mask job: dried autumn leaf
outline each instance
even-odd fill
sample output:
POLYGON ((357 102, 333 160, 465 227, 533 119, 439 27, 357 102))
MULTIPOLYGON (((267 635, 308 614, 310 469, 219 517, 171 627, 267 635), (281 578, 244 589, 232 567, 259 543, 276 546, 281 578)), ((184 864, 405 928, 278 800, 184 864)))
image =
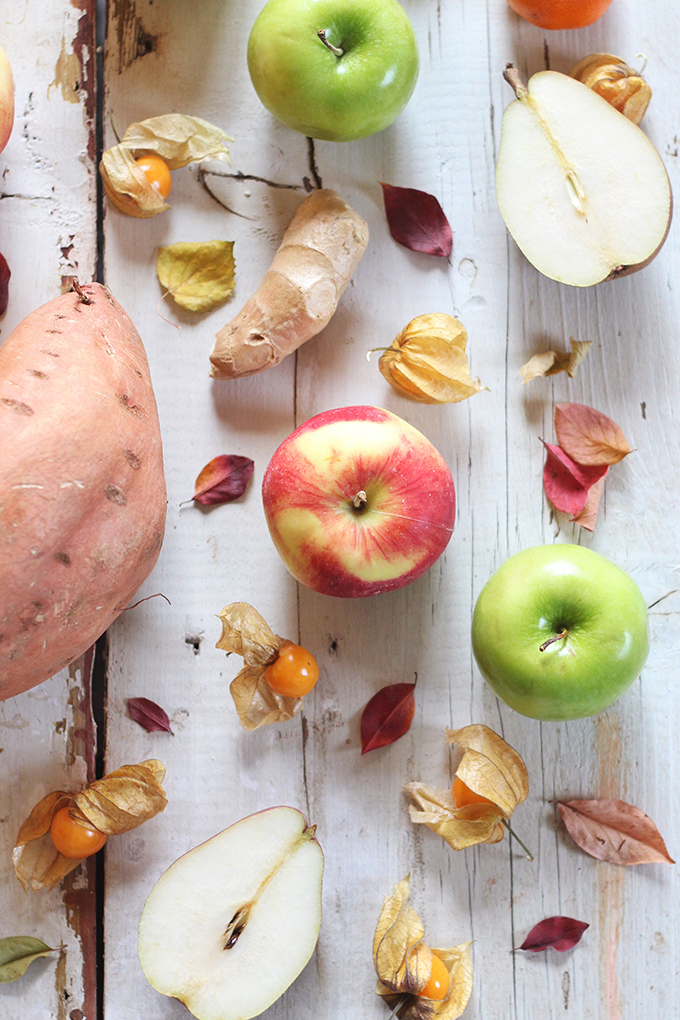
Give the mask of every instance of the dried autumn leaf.
POLYGON ((633 865, 645 863, 674 863, 656 826, 648 816, 638 808, 623 801, 614 799, 574 800, 566 802, 558 802, 558 809, 569 833, 578 846, 590 855, 600 860, 619 865, 633 865))
POLYGON ((448 258, 452 250, 452 230, 438 200, 433 196, 420 190, 393 186, 380 181, 383 192, 385 210, 391 235, 400 244, 411 250, 423 252, 427 254, 448 258))
POLYGON ((505 827, 504 823, 528 794, 528 772, 519 754, 496 733, 482 724, 474 724, 455 731, 447 730, 446 737, 448 743, 455 743, 464 748, 464 753, 454 775, 477 797, 484 800, 456 807, 450 791, 432 788, 420 782, 409 783, 403 788, 413 802, 408 809, 413 823, 422 823, 442 837, 455 851, 481 843, 496 843, 503 839, 505 827))
POLYGON ((268 665, 275 661, 281 649, 292 643, 275 635, 261 615, 248 603, 233 603, 223 608, 218 616, 222 622, 222 635, 215 645, 229 654, 234 653, 243 656, 245 665, 231 683, 230 690, 242 727, 250 731, 271 723, 287 721, 300 711, 303 701, 301 697, 288 697, 275 693, 266 681, 265 673, 268 665))
POLYGON ((392 743, 407 732, 413 720, 415 709, 414 693, 416 684, 398 683, 383 687, 369 700, 362 713, 360 727, 362 754, 392 743))
POLYGON ((645 82, 640 73, 631 68, 620 57, 607 53, 593 53, 584 58, 570 71, 570 76, 584 83, 635 124, 639 124, 646 110, 652 95, 650 86, 645 82))
POLYGON ((584 508, 572 518, 573 522, 578 524, 590 532, 594 531, 599 509, 602 494, 604 487, 604 476, 596 483, 591 487, 588 493, 584 508))
POLYGON ((580 465, 571 459, 560 447, 544 443, 547 454, 543 472, 544 488, 547 498, 558 511, 579 515, 584 510, 590 489, 605 476, 609 469, 606 464, 587 466, 580 465))
POLYGON ((138 765, 122 767, 75 794, 59 791, 48 794, 35 806, 20 828, 12 855, 16 874, 25 890, 50 889, 81 863, 82 859, 66 858, 56 850, 49 834, 53 817, 60 808, 68 806, 74 820, 97 829, 107 835, 117 835, 135 828, 164 809, 167 803, 161 784, 166 770, 160 761, 150 759, 138 765))
POLYGON ((219 455, 211 460, 201 471, 196 479, 193 500, 204 505, 212 505, 221 504, 232 501, 243 495, 254 470, 254 463, 252 459, 239 455, 219 455))
POLYGON ((518 949, 531 952, 541 952, 548 948, 552 948, 559 952, 564 952, 573 948, 577 945, 589 924, 575 919, 563 916, 553 916, 543 920, 534 926, 518 949))
POLYGON ((206 242, 180 242, 160 248, 157 259, 157 273, 160 283, 181 307, 193 312, 206 312, 227 300, 233 292, 235 265, 233 254, 233 242, 214 240, 206 242))
POLYGON ((630 448, 621 429, 613 420, 593 408, 580 404, 566 403, 557 405, 555 409, 555 429, 559 445, 570 458, 582 466, 611 465, 619 462, 630 452, 630 448))
POLYGON ((468 942, 448 949, 430 949, 424 942, 424 929, 417 914, 408 904, 409 882, 408 877, 397 884, 392 894, 385 898, 373 939, 373 958, 378 979, 377 992, 402 1020, 457 1020, 467 1006, 472 990, 472 967, 468 942), (433 956, 437 956, 444 964, 449 974, 449 987, 445 998, 439 1001, 426 998, 419 994, 425 987, 431 975, 433 956))
POLYGON ((154 702, 144 697, 127 698, 127 706, 130 717, 148 732, 162 731, 172 733, 169 718, 166 712, 154 702))
POLYGON ((416 317, 406 326, 380 358, 379 367, 382 374, 399 393, 419 402, 433 404, 461 401, 485 389, 478 380, 471 379, 466 351, 467 333, 462 323, 454 317, 444 313, 431 313, 416 317))
POLYGON ((4 314, 8 305, 9 291, 8 287, 11 274, 7 261, 1 253, 0 256, 0 315, 4 314))
POLYGON ((525 385, 534 378, 552 376, 565 371, 569 378, 573 378, 578 367, 589 351, 592 345, 592 341, 577 341, 571 336, 570 340, 571 352, 551 350, 535 355, 519 369, 523 384, 525 385))
POLYGON ((229 153, 224 143, 231 140, 222 130, 200 118, 177 114, 169 114, 145 120, 130 126, 119 144, 104 152, 100 165, 101 176, 107 196, 119 211, 140 218, 152 217, 169 208, 135 161, 139 157, 153 153, 160 155, 171 171, 206 159, 229 160, 229 153))
POLYGON ((10 983, 21 977, 33 961, 56 951, 39 939, 28 936, 13 936, 0 939, 0 983, 10 983))

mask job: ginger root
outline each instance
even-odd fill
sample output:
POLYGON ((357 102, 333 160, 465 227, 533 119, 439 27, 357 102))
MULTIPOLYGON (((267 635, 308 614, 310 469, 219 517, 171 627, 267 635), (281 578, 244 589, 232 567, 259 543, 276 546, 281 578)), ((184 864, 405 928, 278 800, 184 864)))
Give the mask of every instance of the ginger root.
POLYGON ((300 206, 284 235, 282 242, 260 286, 235 318, 217 333, 215 346, 210 356, 212 377, 230 379, 254 374, 274 365, 324 328, 331 318, 368 244, 368 227, 363 218, 334 191, 325 189, 313 192, 300 206))

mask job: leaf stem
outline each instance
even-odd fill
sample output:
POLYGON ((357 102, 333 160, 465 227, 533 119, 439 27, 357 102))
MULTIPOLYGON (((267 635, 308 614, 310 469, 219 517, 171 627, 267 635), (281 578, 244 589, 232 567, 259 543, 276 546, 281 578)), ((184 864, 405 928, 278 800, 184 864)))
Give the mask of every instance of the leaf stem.
POLYGON ((528 860, 532 862, 535 860, 528 848, 525 844, 517 835, 511 827, 506 819, 502 819, 502 822, 508 831, 511 837, 515 839, 525 852, 528 860))

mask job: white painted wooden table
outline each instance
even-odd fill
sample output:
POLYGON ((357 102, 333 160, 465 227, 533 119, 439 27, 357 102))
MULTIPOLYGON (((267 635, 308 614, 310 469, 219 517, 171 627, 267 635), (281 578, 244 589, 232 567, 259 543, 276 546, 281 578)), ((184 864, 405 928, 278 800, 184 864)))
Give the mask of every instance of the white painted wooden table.
MULTIPOLYGON (((494 199, 493 174, 503 108, 512 98, 501 71, 510 59, 527 75, 546 66, 566 72, 589 51, 611 51, 634 63, 643 50, 654 95, 643 126, 663 156, 676 193, 680 193, 677 132, 679 11, 669 4, 617 0, 594 27, 548 34, 519 20, 502 0, 403 0, 420 43, 422 67, 414 98, 395 124, 379 136, 351 144, 315 143, 313 164, 324 185, 340 191, 370 222, 370 246, 328 329, 275 369, 239 382, 211 382, 207 371, 213 337, 256 287, 313 175, 307 140, 276 123, 258 102, 247 75, 244 47, 261 0, 116 0, 110 4, 105 53, 105 141, 134 121, 166 112, 192 113, 216 123, 233 136, 231 176, 206 178, 225 210, 201 187, 195 168, 175 173, 169 213, 145 222, 105 209, 102 277, 133 318, 147 346, 163 430, 169 498, 167 536, 158 566, 139 595, 165 594, 123 614, 110 633, 105 722, 105 769, 158 756, 167 766, 168 809, 140 829, 109 842, 104 855, 104 966, 96 977, 94 862, 51 893, 25 896, 12 874, 10 849, 27 808, 51 788, 77 788, 94 774, 94 729, 90 721, 87 663, 0 707, 0 935, 35 934, 64 951, 34 965, 20 982, 0 987, 0 1020, 179 1020, 188 1013, 147 985, 137 961, 136 929, 143 901, 159 875, 178 855, 248 813, 283 802, 306 812, 326 853, 323 924, 316 954, 300 978, 266 1014, 273 1020, 382 1020, 388 1013, 374 992, 371 941, 383 897, 410 871, 412 900, 434 945, 473 940, 474 991, 465 1016, 471 1020, 625 1019, 680 1016, 678 868, 658 865, 624 869, 597 862, 576 850, 555 814, 557 798, 613 796, 639 805, 658 823, 673 857, 680 854, 677 740, 680 536, 677 523, 680 464, 677 400, 680 379, 677 227, 654 264, 632 277, 581 291, 547 281, 528 264, 508 238, 494 199), (412 422, 434 442, 452 467, 458 495, 457 525, 449 549, 428 575, 401 591, 365 600, 334 600, 297 587, 280 562, 266 530, 258 487, 270 455, 295 425, 326 408, 357 403, 381 404, 412 422), (672 591, 650 614, 652 650, 641 679, 615 706, 594 719, 544 725, 513 713, 496 700, 474 666, 469 639, 472 606, 484 582, 508 555, 526 546, 555 541, 587 543, 634 575, 649 604, 672 591), (482 721, 503 734, 528 762, 532 792, 512 822, 536 855, 533 865, 509 842, 455 853, 430 831, 412 827, 401 787, 414 778, 444 787, 452 774, 443 730, 482 721), (300 641, 318 657, 322 675, 300 718, 248 734, 240 728, 227 688, 240 663, 215 649, 221 606, 240 599, 256 606, 276 632, 300 641), (552 439, 553 404, 566 399, 595 406, 619 422, 636 452, 611 472, 594 536, 553 515, 542 493, 543 438, 552 439), (412 317, 431 310, 456 313, 468 328, 471 369, 489 389, 458 406, 422 407, 398 396, 364 355, 369 348, 388 343, 412 317), (238 279, 232 302, 208 315, 193 316, 166 302, 161 318, 155 260, 159 244, 214 239, 234 240, 238 279), (379 181, 426 190, 438 196, 455 231, 450 263, 405 251, 391 240, 385 221, 379 181), (409 734, 389 748, 360 756, 359 716, 369 697, 386 682, 411 681, 417 671, 417 712, 409 734), (219 453, 242 453, 255 460, 255 478, 243 500, 207 511, 188 503, 199 469, 219 453), (511 953, 538 919, 561 912, 590 922, 580 946, 566 955, 511 953), (570 335, 594 345, 573 382, 563 375, 522 387, 518 368, 539 350, 568 347, 570 335), (143 732, 125 713, 131 696, 151 697, 169 711, 175 735, 143 732)), ((10 307, 0 323, 0 340, 33 308, 58 293, 64 276, 94 277, 96 256, 94 3, 89 0, 2 0, 0 38, 16 73, 17 115, 13 138, 1 157, 0 246, 12 269, 10 307)))

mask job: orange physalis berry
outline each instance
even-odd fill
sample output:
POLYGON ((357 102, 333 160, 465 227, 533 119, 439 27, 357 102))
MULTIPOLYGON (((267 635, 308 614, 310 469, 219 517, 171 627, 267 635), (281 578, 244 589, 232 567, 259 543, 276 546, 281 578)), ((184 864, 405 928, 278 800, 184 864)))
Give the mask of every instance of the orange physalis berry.
POLYGON ((139 158, 135 161, 138 166, 143 172, 156 192, 165 201, 171 189, 171 173, 165 161, 159 156, 153 154, 149 154, 139 158))
POLYGON ((418 995, 433 1000, 441 1000, 445 999, 449 989, 449 973, 444 963, 440 958, 433 954, 432 959, 432 968, 430 977, 427 983, 418 995))
POLYGON ((456 775, 453 782, 451 792, 452 799, 455 807, 460 808, 470 804, 488 804, 495 806, 492 801, 474 792, 456 775))
POLYGON ((50 834, 55 847, 63 856, 70 858, 85 858, 94 854, 104 846, 108 837, 93 827, 86 828, 71 818, 68 807, 67 805, 56 812, 51 823, 50 834))
POLYGON ((539 27, 552 30, 573 29, 584 27, 594 23, 606 10, 613 0, 508 0, 510 7, 524 19, 539 27))
POLYGON ((282 647, 276 660, 265 670, 265 678, 270 687, 275 693, 288 697, 302 697, 311 691, 318 679, 319 673, 318 666, 313 656, 305 649, 298 645, 289 644, 282 647))

